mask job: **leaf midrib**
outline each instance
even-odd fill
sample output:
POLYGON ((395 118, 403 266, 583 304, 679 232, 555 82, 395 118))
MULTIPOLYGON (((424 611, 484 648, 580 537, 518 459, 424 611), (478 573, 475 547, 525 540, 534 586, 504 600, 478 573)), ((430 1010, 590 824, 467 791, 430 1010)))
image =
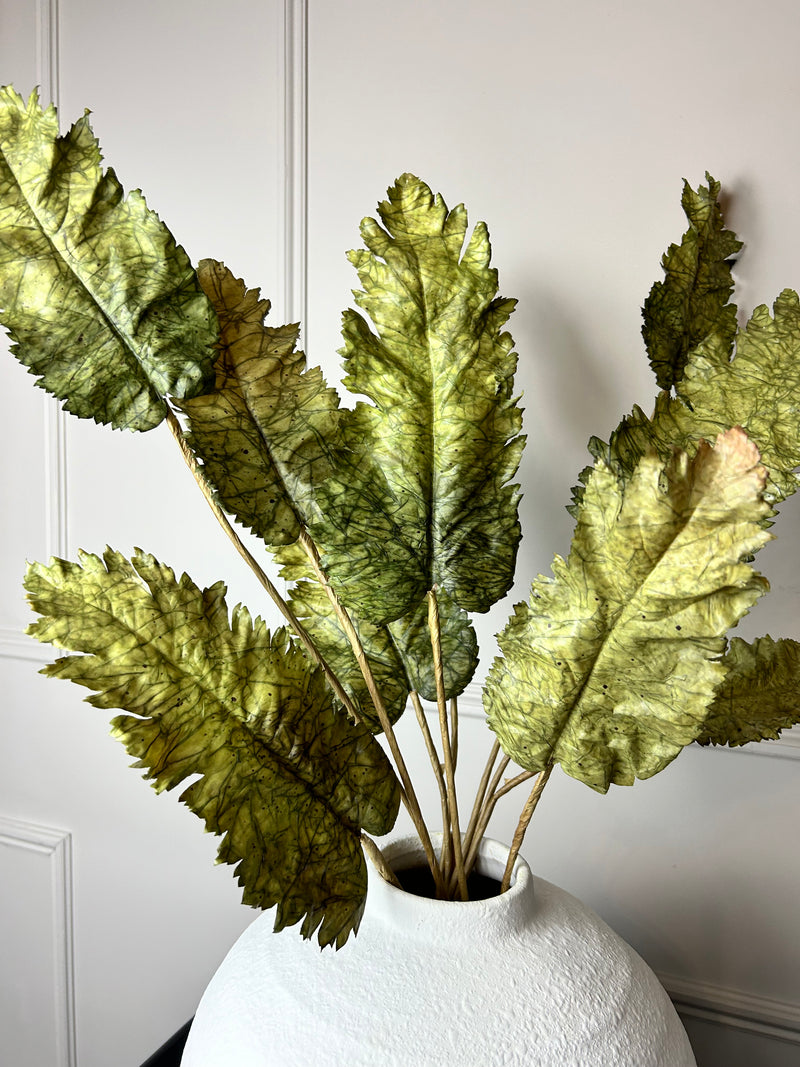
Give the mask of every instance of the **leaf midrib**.
MULTIPOLYGON (((19 191, 24 204, 37 224, 39 230, 58 260, 62 263, 81 289, 87 293, 92 303, 108 326, 110 330, 119 340, 122 348, 130 354, 144 373, 151 391, 156 392, 143 363, 138 355, 132 339, 116 320, 110 316, 103 306, 98 295, 86 281, 73 264, 74 257, 70 256, 67 247, 60 247, 50 232, 43 219, 34 207, 16 170, 10 161, 4 149, 0 146, 0 154, 19 191)), ((71 209, 64 213, 66 224, 74 213, 71 209)), ((48 185, 52 181, 53 173, 52 168, 48 173, 48 185)), ((119 202, 127 206, 128 200, 127 196, 119 202)), ((106 177, 101 173, 100 182, 106 177)), ((79 265, 79 260, 74 261, 79 265)))
MULTIPOLYGON (((636 606, 641 602, 644 589, 663 562, 664 558, 691 524, 702 502, 701 498, 691 509, 687 518, 678 528, 643 579, 636 585, 634 593, 623 602, 615 616, 612 626, 604 627, 604 635, 600 640, 597 652, 593 659, 592 664, 569 710, 563 718, 564 726, 550 748, 550 759, 573 718, 582 714, 580 707, 592 678, 601 668, 601 663, 613 634, 623 628, 636 613, 642 610, 636 606)), ((602 605, 608 605, 608 598, 603 598, 602 605)), ((613 709, 609 714, 613 716, 613 709)))

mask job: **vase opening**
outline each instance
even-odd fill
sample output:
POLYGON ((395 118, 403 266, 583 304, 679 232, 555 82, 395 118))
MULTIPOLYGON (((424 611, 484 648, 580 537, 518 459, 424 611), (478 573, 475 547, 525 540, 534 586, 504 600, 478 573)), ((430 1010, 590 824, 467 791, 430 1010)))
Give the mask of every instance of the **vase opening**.
MULTIPOLYGON (((428 865, 416 865, 403 869, 399 869, 394 872, 402 888, 406 892, 414 895, 431 899, 436 899, 436 893, 434 880, 428 865)), ((470 901, 486 900, 500 895, 501 881, 474 869, 467 878, 468 897, 470 901)))

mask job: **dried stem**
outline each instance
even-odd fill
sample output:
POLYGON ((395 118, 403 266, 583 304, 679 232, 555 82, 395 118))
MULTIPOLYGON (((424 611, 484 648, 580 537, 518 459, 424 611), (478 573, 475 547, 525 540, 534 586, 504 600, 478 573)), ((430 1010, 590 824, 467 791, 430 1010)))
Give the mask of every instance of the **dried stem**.
MULTIPOLYGON (((485 798, 491 772, 500 750, 499 742, 496 738, 493 744, 477 789, 468 825, 464 835, 464 853, 468 853, 472 838, 481 808, 485 798)), ((470 868, 467 864, 465 873, 469 874, 470 868)))
POLYGON ((362 832, 361 839, 364 850, 375 868, 384 880, 393 885, 399 889, 403 888, 394 872, 388 864, 383 854, 376 844, 366 833, 362 832))
POLYGON ((509 888, 512 871, 529 823, 555 764, 551 762, 540 772, 523 809, 513 839, 501 885, 501 894, 509 888))
POLYGON ((526 771, 507 781, 500 787, 499 782, 510 761, 509 757, 504 755, 493 776, 487 791, 488 796, 484 803, 474 824, 468 846, 465 846, 466 855, 465 866, 466 870, 470 871, 475 862, 480 845, 492 816, 498 800, 524 781, 533 777, 533 772, 526 771))
POLYGON ((456 696, 451 698, 449 706, 450 726, 450 742, 454 772, 456 771, 458 763, 459 721, 458 723, 458 704, 456 696))
POLYGON ((428 618, 432 649, 437 698, 447 791, 456 878, 462 900, 467 900, 468 896, 460 830, 455 777, 455 771, 448 720, 441 649, 441 631, 437 597, 434 589, 428 592, 428 618))
POLYGON ((180 449, 185 462, 220 525, 293 631, 303 644, 313 662, 321 668, 329 684, 348 713, 356 722, 361 720, 352 701, 319 651, 310 636, 285 600, 256 560, 246 547, 217 501, 188 443, 178 420, 171 408, 167 406, 167 424, 180 449))
MULTIPOLYGON (((474 808, 465 839, 465 848, 468 854, 467 869, 470 865, 470 858, 474 861, 478 845, 486 829, 496 802, 494 795, 501 778, 510 761, 510 757, 504 754, 494 773, 488 786, 484 788, 484 798, 478 808, 474 808)), ((487 765, 484 777, 491 766, 487 765)))
POLYGON ((512 789, 533 777, 536 772, 530 771, 523 771, 515 777, 504 782, 503 786, 496 790, 493 796, 495 802, 512 790, 512 789))
POLYGON ((439 791, 442 815, 443 843, 440 863, 444 878, 450 862, 451 836, 449 832, 450 819, 446 784, 444 777, 443 770, 419 695, 416 691, 412 690, 410 696, 434 773, 439 791))
POLYGON ((332 607, 354 653, 394 760, 403 788, 404 803, 414 823, 437 887, 437 892, 444 893, 444 883, 440 868, 424 818, 409 774, 384 703, 378 688, 359 635, 347 611, 332 588, 322 567, 316 547, 307 532, 303 530, 299 540, 332 607))

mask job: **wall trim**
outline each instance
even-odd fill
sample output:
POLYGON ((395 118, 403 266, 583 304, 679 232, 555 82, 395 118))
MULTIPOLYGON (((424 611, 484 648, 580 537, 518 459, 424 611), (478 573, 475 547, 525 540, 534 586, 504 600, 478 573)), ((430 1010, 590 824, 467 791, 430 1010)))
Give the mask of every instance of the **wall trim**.
POLYGON ((60 93, 60 0, 38 0, 36 14, 37 38, 37 54, 36 58, 37 80, 43 101, 51 101, 57 105, 60 93))
MULTIPOLYGON (((45 519, 44 542, 47 556, 68 557, 67 472, 67 417, 55 399, 46 394, 42 398, 43 410, 45 519)), ((58 106, 60 93, 60 0, 38 0, 36 7, 36 29, 35 80, 39 87, 43 105, 51 101, 58 106)), ((37 654, 33 643, 21 633, 9 628, 0 628, 0 658, 43 660, 41 653, 37 654)))
POLYGON ((659 974, 659 978, 680 1014, 706 1020, 727 1027, 800 1045, 800 1004, 781 1001, 667 974, 659 974))
POLYGON ((4 658, 25 660, 44 664, 52 660, 52 651, 49 646, 46 647, 24 633, 10 628, 0 628, 0 655, 4 658))
POLYGON ((50 858, 55 946, 54 1001, 56 1014, 57 1060, 53 1067, 78 1067, 76 1037, 76 1013, 75 1004, 72 839, 67 831, 0 816, 0 844, 45 854, 50 858))
POLYGON ((282 53, 279 57, 279 66, 282 72, 283 133, 279 162, 279 188, 283 187, 282 209, 278 218, 279 244, 283 258, 279 275, 283 280, 284 289, 281 321, 307 323, 307 311, 308 145, 307 87, 308 83, 308 0, 283 0, 282 53))
MULTIPOLYGON (((47 492, 45 536, 48 556, 68 556, 67 517, 67 416, 54 398, 44 395, 45 483, 47 492)), ((37 45, 36 68, 43 103, 51 101, 58 107, 60 100, 60 0, 37 0, 37 45)))

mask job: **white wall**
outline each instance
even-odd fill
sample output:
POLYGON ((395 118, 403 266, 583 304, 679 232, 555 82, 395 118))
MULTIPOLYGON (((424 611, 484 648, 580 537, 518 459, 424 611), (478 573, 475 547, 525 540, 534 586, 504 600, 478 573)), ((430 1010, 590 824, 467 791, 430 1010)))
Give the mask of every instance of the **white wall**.
MULTIPOLYGON (((565 510, 591 434, 606 435, 636 401, 647 409, 656 394, 641 342, 639 309, 659 270, 661 253, 686 228, 679 202, 683 177, 698 185, 708 170, 725 185, 729 222, 748 244, 737 271, 742 314, 800 282, 796 180, 800 158, 794 118, 800 99, 796 46, 800 17, 794 3, 657 3, 646 0, 520 5, 511 1, 440 3, 353 0, 343 5, 311 4, 309 67, 310 310, 307 346, 316 361, 337 347, 337 314, 355 280, 340 251, 358 242, 356 224, 404 169, 419 173, 453 205, 461 201, 489 225, 503 293, 521 299, 510 326, 517 342, 529 440, 522 469, 524 534, 513 601, 526 597, 531 578, 568 550, 571 522, 565 510)), ((754 1016, 764 1026, 800 1028, 800 929, 796 906, 800 867, 793 842, 800 803, 796 740, 769 750, 689 751, 659 777, 603 798, 561 775, 549 785, 526 841, 526 854, 539 872, 588 900, 645 954, 676 996, 704 1010, 754 1016)), ((784 506, 775 541, 759 558, 774 590, 739 629, 745 635, 798 635, 796 547, 800 530, 800 501, 784 506)), ((464 778, 477 771, 488 741, 477 717, 462 750, 464 778)), ((494 833, 508 839, 521 798, 497 817, 494 833)), ((494 609, 482 633, 496 633, 508 613, 494 609)), ((756 1062, 741 1040, 743 1063, 756 1062)), ((718 1062, 734 1065, 730 1047, 718 1062)))
MULTIPOLYGON (((522 471, 524 536, 515 595, 481 627, 487 644, 534 575, 568 547, 571 523, 564 509, 591 434, 606 434, 635 401, 647 406, 655 394, 639 337, 639 308, 658 271, 661 252, 682 233, 681 178, 698 184, 708 168, 729 191, 729 220, 748 244, 737 271, 743 312, 800 281, 793 253, 800 231, 795 188, 800 152, 792 131, 800 97, 796 6, 784 0, 706 4, 573 0, 558 5, 406 0, 309 0, 308 49, 293 52, 308 68, 307 183, 288 147, 303 147, 303 107, 284 117, 285 75, 301 91, 302 67, 285 66, 286 25, 302 45, 302 0, 206 6, 171 0, 128 7, 91 0, 64 0, 48 35, 49 1, 0 0, 0 80, 58 91, 65 120, 90 107, 107 156, 126 185, 140 185, 193 257, 221 257, 291 317, 302 304, 303 203, 307 191, 308 353, 334 373, 339 318, 355 280, 342 252, 358 243, 357 226, 398 174, 409 169, 489 223, 503 293, 521 298, 514 320, 529 443, 522 471), (297 208, 293 235, 284 224, 284 193, 297 208), (292 237, 289 281, 283 271, 284 242, 292 237)), ((38 832, 21 833, 18 822, 66 830, 72 849, 66 884, 73 894, 74 934, 74 983, 67 982, 70 939, 42 927, 37 959, 56 970, 50 1010, 60 1065, 135 1067, 187 1018, 217 959, 248 918, 228 871, 211 867, 215 846, 188 812, 139 783, 99 717, 67 686, 37 677, 35 655, 18 635, 28 618, 18 593, 23 558, 140 544, 203 583, 227 576, 232 596, 262 611, 263 603, 205 511, 163 432, 136 439, 55 418, 17 365, 7 358, 0 368, 0 473, 5 513, 0 571, 0 641, 4 723, 0 778, 0 847, 60 904, 69 894, 51 886, 53 851, 40 870, 29 858, 38 832)), ((535 870, 589 901, 644 954, 682 1001, 728 1025, 723 1067, 798 1051, 769 1035, 800 1041, 800 864, 794 844, 800 797, 799 747, 783 741, 767 753, 688 751, 659 778, 601 797, 559 774, 548 787, 524 849, 535 870)), ((742 631, 799 637, 795 556, 800 510, 792 500, 760 562, 774 589, 742 631)), ((465 703, 460 782, 465 802, 488 745, 474 693, 465 703)), ((434 821, 437 807, 410 721, 403 728, 434 821)), ((515 822, 514 801, 499 813, 492 833, 507 839, 515 822)))

